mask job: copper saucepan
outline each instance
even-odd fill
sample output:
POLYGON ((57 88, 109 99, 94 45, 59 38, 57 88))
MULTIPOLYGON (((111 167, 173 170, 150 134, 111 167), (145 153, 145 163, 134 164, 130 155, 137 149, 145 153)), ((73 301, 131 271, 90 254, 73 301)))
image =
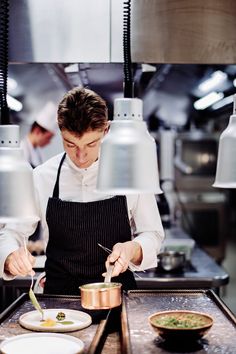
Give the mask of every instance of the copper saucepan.
POLYGON ((81 304, 83 308, 90 309, 108 309, 119 306, 121 303, 121 288, 122 284, 118 283, 110 282, 111 278, 112 271, 115 265, 110 265, 108 269, 106 277, 104 282, 95 283, 91 283, 80 286, 81 296, 81 304))

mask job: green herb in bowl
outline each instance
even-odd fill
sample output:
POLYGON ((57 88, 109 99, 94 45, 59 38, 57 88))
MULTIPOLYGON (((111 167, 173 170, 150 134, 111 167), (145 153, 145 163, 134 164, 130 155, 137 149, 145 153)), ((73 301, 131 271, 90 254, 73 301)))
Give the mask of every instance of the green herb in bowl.
POLYGON ((154 330, 164 339, 168 339, 183 340, 181 339, 189 340, 193 340, 198 339, 205 335, 210 328, 213 324, 213 318, 207 314, 199 312, 194 311, 180 310, 175 310, 171 311, 166 311, 158 312, 150 316, 149 317, 149 322, 154 330))
POLYGON ((194 314, 182 313, 180 314, 174 315, 168 316, 170 315, 164 315, 164 316, 157 319, 155 323, 160 326, 162 326, 170 328, 180 328, 184 329, 191 328, 197 328, 201 327, 205 325, 209 322, 207 318, 194 314))

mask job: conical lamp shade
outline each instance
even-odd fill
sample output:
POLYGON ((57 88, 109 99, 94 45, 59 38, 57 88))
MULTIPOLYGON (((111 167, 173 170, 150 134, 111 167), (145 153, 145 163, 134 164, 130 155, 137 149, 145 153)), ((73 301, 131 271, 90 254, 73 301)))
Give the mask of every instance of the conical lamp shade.
POLYGON ((229 124, 228 126, 221 135, 219 143, 218 155, 216 176, 215 181, 212 187, 225 188, 236 188, 236 115, 232 115, 230 118, 229 124))
POLYGON ((139 99, 133 99, 126 98, 115 100, 114 113, 114 119, 111 123, 109 131, 104 138, 101 145, 100 159, 97 184, 97 191, 99 192, 117 195, 147 193, 162 193, 159 183, 159 177, 157 159, 156 145, 154 140, 150 135, 147 129, 146 123, 142 121, 142 101, 139 99))
POLYGON ((32 169, 28 162, 24 159, 23 150, 19 148, 19 127, 15 125, 4 125, 0 127, 0 140, 1 144, 0 149, 0 223, 17 222, 35 222, 39 220, 35 200, 33 181, 32 169))

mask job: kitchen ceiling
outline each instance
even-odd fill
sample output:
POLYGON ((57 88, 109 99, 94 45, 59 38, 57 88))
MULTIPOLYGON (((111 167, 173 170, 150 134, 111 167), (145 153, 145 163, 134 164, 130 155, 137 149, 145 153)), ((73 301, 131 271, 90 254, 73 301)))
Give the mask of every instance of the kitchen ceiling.
MULTIPOLYGON (((235 65, 229 64, 235 62, 235 22, 236 4, 231 0, 207 0, 183 0, 179 1, 167 0, 136 0, 131 2, 131 51, 134 69, 135 95, 143 99, 144 105, 144 118, 148 121, 150 130, 157 130, 160 125, 183 130, 195 126, 205 127, 209 122, 228 118, 232 110, 230 99, 223 108, 212 109, 213 105, 201 110, 194 108, 195 101, 204 95, 197 86, 217 71, 226 76, 227 80, 215 87, 216 95, 220 93, 223 98, 231 96, 235 91, 234 81, 236 74, 235 65), (212 63, 225 63, 215 65, 212 63), (143 64, 148 62, 149 66, 143 64)), ((18 87, 8 92, 23 103, 23 110, 12 115, 15 121, 31 123, 37 113, 48 100, 52 100, 57 104, 65 92, 72 87, 79 85, 91 88, 103 96, 108 103, 111 120, 114 99, 123 95, 123 52, 122 43, 123 15, 123 0, 100 0, 98 5, 98 0, 42 0, 38 2, 34 0, 10 0, 9 17, 9 62, 9 76, 18 82, 18 87), (104 20, 97 21, 98 17, 104 20)))
MULTIPOLYGON (((148 65, 134 64, 135 96, 142 98, 144 102, 144 117, 150 124, 150 129, 155 130, 160 125, 176 127, 180 130, 185 129, 189 122, 203 125, 209 121, 224 117, 228 118, 232 110, 232 104, 228 104, 214 111, 211 107, 198 111, 192 105, 201 95, 198 89, 198 85, 207 79, 217 70, 227 74, 227 80, 217 86, 215 90, 221 92, 226 96, 232 95, 236 90, 233 81, 236 77, 236 65, 224 65, 156 64, 148 65)), ((14 121, 20 121, 31 123, 37 113, 47 101, 52 100, 57 104, 68 89, 78 85, 90 88, 104 97, 108 104, 111 119, 114 98, 123 96, 123 63, 112 63, 96 64, 92 63, 60 64, 43 64, 34 63, 30 64, 9 64, 9 78, 17 81, 17 87, 13 87, 9 84, 8 93, 23 103, 23 111, 16 113, 12 112, 14 121)))

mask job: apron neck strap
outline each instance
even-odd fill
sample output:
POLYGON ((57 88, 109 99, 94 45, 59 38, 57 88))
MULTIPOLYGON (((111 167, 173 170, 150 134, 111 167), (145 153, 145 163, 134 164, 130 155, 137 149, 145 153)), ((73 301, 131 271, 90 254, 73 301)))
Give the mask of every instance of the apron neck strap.
POLYGON ((66 154, 65 152, 61 160, 58 168, 56 181, 53 192, 53 196, 51 197, 55 198, 59 198, 59 179, 62 165, 65 159, 66 155, 66 154))

